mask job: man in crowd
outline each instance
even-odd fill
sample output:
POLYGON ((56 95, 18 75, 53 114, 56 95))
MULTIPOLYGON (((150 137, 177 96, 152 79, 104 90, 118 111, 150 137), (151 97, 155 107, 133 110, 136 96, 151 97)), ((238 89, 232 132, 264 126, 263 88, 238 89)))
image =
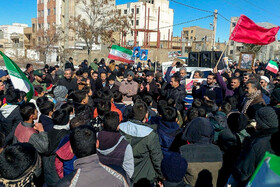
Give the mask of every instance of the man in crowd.
POLYGON ((130 102, 132 101, 132 97, 137 94, 138 86, 137 82, 133 81, 134 75, 135 74, 131 71, 130 70, 127 74, 127 80, 122 81, 119 90, 124 96, 123 99, 124 102, 130 102))
POLYGON ((78 86, 76 78, 72 78, 72 70, 70 69, 65 69, 64 73, 64 77, 60 79, 59 80, 57 84, 58 85, 64 86, 66 87, 68 91, 73 90, 77 90, 78 88, 78 86))
POLYGON ((218 105, 222 104, 223 98, 222 91, 220 87, 216 84, 216 78, 214 74, 210 73, 207 77, 207 85, 201 85, 199 89, 198 90, 196 86, 193 87, 192 94, 194 98, 198 98, 203 99, 206 93, 206 92, 210 91, 214 91, 216 94, 216 104, 218 105))
POLYGON ((31 64, 27 64, 26 67, 26 71, 24 72, 27 77, 30 81, 32 83, 34 81, 33 70, 34 72, 33 65, 31 64))

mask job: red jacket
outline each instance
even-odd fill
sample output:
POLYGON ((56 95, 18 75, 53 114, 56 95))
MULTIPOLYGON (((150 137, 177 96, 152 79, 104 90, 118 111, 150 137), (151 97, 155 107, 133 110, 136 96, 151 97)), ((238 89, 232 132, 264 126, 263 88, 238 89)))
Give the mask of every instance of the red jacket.
MULTIPOLYGON (((122 116, 122 112, 112 103, 111 104, 111 111, 113 112, 117 112, 119 115, 119 122, 121 122, 123 118, 122 116)), ((97 107, 94 111, 93 117, 96 118, 98 116, 97 107)))

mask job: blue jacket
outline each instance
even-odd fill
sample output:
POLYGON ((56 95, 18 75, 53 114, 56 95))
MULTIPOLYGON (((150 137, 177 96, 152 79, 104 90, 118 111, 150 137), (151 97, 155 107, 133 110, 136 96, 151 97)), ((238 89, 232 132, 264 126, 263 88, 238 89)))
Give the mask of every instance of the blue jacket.
POLYGON ((158 125, 157 132, 159 137, 159 141, 164 155, 165 150, 166 151, 168 151, 172 144, 174 140, 176 135, 181 132, 179 125, 178 126, 177 122, 172 122, 164 121, 159 117, 153 117, 151 118, 151 122, 152 124, 156 124, 158 125))

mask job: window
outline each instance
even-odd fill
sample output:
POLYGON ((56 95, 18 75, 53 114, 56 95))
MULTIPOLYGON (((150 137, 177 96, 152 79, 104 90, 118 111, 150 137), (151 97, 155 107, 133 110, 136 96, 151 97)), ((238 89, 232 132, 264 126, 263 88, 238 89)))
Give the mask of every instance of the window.
POLYGON ((32 32, 35 32, 35 24, 32 24, 32 32))
POLYGON ((134 9, 132 7, 131 12, 134 13, 134 9))
POLYGON ((236 23, 234 21, 232 24, 232 27, 235 27, 236 25, 236 23))
POLYGON ((41 17, 44 17, 44 10, 42 10, 41 13, 41 17))
POLYGON ((136 25, 139 25, 139 20, 136 20, 136 25))
POLYGON ((38 24, 39 29, 41 29, 41 24, 38 24))
POLYGON ((193 30, 191 30, 191 33, 193 33, 193 30))
POLYGON ((131 36, 133 36, 133 31, 131 31, 131 36))
POLYGON ((233 46, 234 45, 234 41, 231 41, 231 44, 229 45, 233 46))
POLYGON ((131 21, 132 27, 134 23, 134 22, 132 19, 131 21))
POLYGON ((193 38, 191 35, 190 39, 192 40, 193 38))
POLYGON ((53 9, 54 15, 56 15, 56 8, 53 9))
POLYGON ((50 14, 50 9, 48 9, 48 17, 50 14))
POLYGON ((125 9, 124 12, 124 14, 127 14, 127 9, 125 9))
POLYGON ((232 55, 233 54, 233 50, 230 50, 230 54, 232 55))
POLYGON ((139 8, 137 8, 136 11, 137 14, 139 14, 139 8))
POLYGON ((40 42, 41 41, 41 37, 38 37, 38 41, 40 42))

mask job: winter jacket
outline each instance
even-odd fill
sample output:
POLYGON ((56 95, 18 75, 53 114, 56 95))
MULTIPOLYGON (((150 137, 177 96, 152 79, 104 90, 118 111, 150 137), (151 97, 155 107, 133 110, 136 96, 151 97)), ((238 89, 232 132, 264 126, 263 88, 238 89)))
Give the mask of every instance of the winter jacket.
POLYGON ((207 117, 210 121, 212 126, 213 126, 214 130, 214 141, 215 143, 218 139, 219 133, 223 130, 228 128, 227 121, 227 115, 225 113, 218 111, 219 112, 209 113, 207 117))
MULTIPOLYGON (((121 122, 123 118, 122 116, 122 112, 112 103, 111 104, 111 111, 113 112, 117 112, 119 115, 119 121, 121 122)), ((93 118, 96 118, 98 116, 97 107, 94 111, 93 118)))
POLYGON ((120 87, 119 86, 119 90, 123 95, 123 101, 132 101, 132 96, 136 95, 138 90, 138 83, 134 81, 133 80, 129 82, 127 80, 123 80, 125 81, 122 81, 120 87))
POLYGON ((131 145, 129 144, 119 132, 114 132, 102 131, 98 133, 99 146, 97 150, 97 154, 101 163, 107 165, 116 165, 122 167, 126 172, 130 178, 132 177, 134 170, 134 161, 132 149, 131 145))
POLYGON ((157 177, 161 177, 162 176, 160 167, 163 157, 159 141, 159 138, 154 129, 139 121, 135 120, 131 120, 120 124, 120 132, 126 139, 132 147, 134 159, 134 167, 135 165, 134 173, 132 178, 135 184, 141 179, 145 178, 151 181, 155 181, 157 177))
POLYGON ((176 88, 171 88, 166 90, 162 90, 161 94, 167 99, 171 98, 175 100, 176 108, 177 110, 181 111, 184 107, 183 103, 183 99, 185 98, 187 94, 185 90, 185 87, 182 85, 181 85, 176 88))
MULTIPOLYGON (((48 132, 49 146, 48 154, 52 154, 55 153, 56 148, 57 149, 60 142, 64 137, 70 134, 70 130, 64 129, 56 129, 57 125, 55 125, 53 130, 52 128, 52 130, 48 132)), ((60 127, 62 126, 57 126, 60 127)))
POLYGON ((224 81, 222 77, 218 72, 216 75, 217 84, 218 83, 221 88, 224 92, 224 97, 231 96, 235 96, 237 98, 238 102, 242 101, 242 97, 244 96, 245 92, 241 87, 241 86, 233 90, 232 89, 229 84, 228 86, 224 81))
POLYGON ((39 123, 42 123, 43 127, 45 132, 48 132, 52 130, 53 128, 53 124, 54 126, 52 119, 49 117, 43 114, 41 114, 39 118, 39 123))
POLYGON ((15 131, 13 143, 19 143, 17 142, 24 143, 29 143, 33 145, 36 150, 40 153, 44 153, 48 151, 48 144, 49 146, 47 132, 39 132, 34 129, 33 130, 34 124, 27 123, 25 122, 20 122, 15 130, 15 131))
POLYGON ((241 153, 237 161, 233 171, 233 176, 236 181, 238 181, 241 186, 245 186, 255 170, 258 164, 262 159, 265 154, 266 150, 267 151, 271 153, 275 153, 274 152, 271 147, 270 138, 271 140, 271 135, 278 131, 278 129, 270 128, 272 129, 268 129, 260 131, 261 132, 256 132, 248 141, 244 142, 244 148, 241 153))
POLYGON ((154 104, 157 100, 158 96, 159 96, 158 87, 155 80, 151 80, 153 81, 150 83, 143 83, 144 88, 143 91, 140 91, 140 94, 145 95, 150 95, 152 98, 154 102, 153 102, 153 107, 156 107, 156 105, 154 105, 154 104), (150 88, 149 87, 149 92, 146 87, 148 84, 150 88))
POLYGON ((179 134, 181 131, 179 125, 178 126, 177 122, 170 122, 162 120, 160 117, 152 117, 151 119, 151 123, 153 124, 157 124, 157 131, 159 138, 159 140, 163 154, 168 151, 172 144, 177 134, 179 134))
POLYGON ((20 109, 18 105, 14 105, 4 104, 0 109, 1 115, 0 120, 1 126, 0 131, 1 129, 4 133, 6 137, 12 132, 14 134, 12 131, 15 130, 16 126, 22 121, 22 118, 20 114, 20 109))
POLYGON ((122 112, 123 115, 124 113, 124 111, 126 107, 126 104, 122 103, 118 103, 114 102, 114 104, 116 107, 117 108, 122 112))
POLYGON ((56 151, 55 165, 56 171, 60 179, 71 173, 74 171, 74 161, 77 159, 73 152, 71 151, 71 147, 69 139, 69 136, 65 136, 61 141, 56 151))
POLYGON ((73 90, 78 90, 78 86, 77 81, 75 78, 67 79, 64 77, 60 79, 59 79, 57 83, 57 85, 61 85, 66 87, 68 91, 73 90))
POLYGON ((214 132, 213 128, 208 119, 199 117, 192 120, 185 130, 183 134, 182 138, 192 144, 183 145, 180 148, 181 155, 185 158, 188 163, 187 173, 185 177, 185 182, 192 186, 216 186, 218 176, 218 172, 222 165, 222 153, 219 148, 219 147, 213 144, 212 143, 214 132))
POLYGON ((110 90, 112 92, 119 91, 119 85, 118 87, 115 83, 111 88, 109 84, 105 84, 107 85, 103 88, 104 92, 106 90, 110 90))
POLYGON ((203 99, 205 95, 208 91, 214 91, 216 94, 216 98, 215 100, 217 105, 218 105, 222 104, 223 98, 222 90, 219 86, 213 85, 215 86, 204 85, 200 85, 202 86, 198 89, 195 88, 197 87, 193 87, 192 92, 193 97, 196 98, 203 99))
POLYGON ((75 161, 74 165, 75 171, 65 177, 58 182, 56 186, 60 187, 71 186, 76 186, 85 187, 89 186, 108 187, 108 186, 113 187, 125 187, 129 186, 129 184, 123 174, 115 170, 114 170, 107 166, 102 164, 99 160, 97 155, 96 154, 85 157, 81 158, 80 158, 75 161))

